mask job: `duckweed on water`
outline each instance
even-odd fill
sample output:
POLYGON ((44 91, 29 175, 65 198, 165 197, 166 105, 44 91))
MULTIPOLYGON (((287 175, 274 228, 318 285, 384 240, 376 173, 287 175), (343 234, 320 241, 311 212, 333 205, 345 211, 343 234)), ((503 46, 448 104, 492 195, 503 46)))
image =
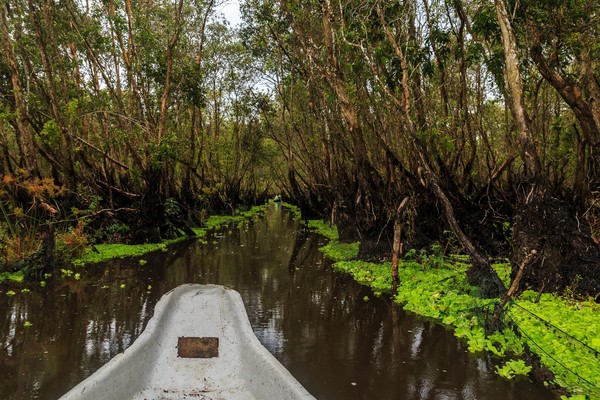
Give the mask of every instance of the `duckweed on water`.
POLYGON ((20 283, 24 280, 24 275, 23 271, 18 271, 16 272, 6 272, 0 273, 0 283, 4 282, 5 281, 10 281, 20 283))
MULTIPOLYGON (((488 351, 500 358, 513 358, 497 369, 498 374, 508 379, 521 375, 528 375, 532 368, 521 359, 526 345, 539 356, 543 364, 555 374, 554 383, 568 390, 575 396, 568 398, 563 396, 563 400, 586 400, 600 398, 597 394, 589 394, 590 390, 596 392, 600 386, 600 364, 597 357, 600 346, 600 324, 598 320, 600 305, 593 302, 569 301, 552 294, 541 294, 526 290, 508 310, 508 316, 519 326, 519 336, 513 329, 505 328, 487 336, 484 329, 485 317, 483 310, 491 310, 500 299, 482 299, 477 296, 477 289, 466 282, 466 272, 469 266, 465 257, 446 257, 436 254, 409 260, 405 259, 400 262, 399 269, 400 285, 393 301, 403 305, 404 309, 426 317, 432 318, 453 329, 455 335, 467 343, 470 352, 488 351), (582 342, 580 346, 570 346, 564 335, 569 335, 582 342), (548 322, 564 332, 549 328, 548 322)), ((333 269, 351 275, 358 283, 370 287, 376 295, 391 294, 391 263, 372 263, 353 259, 358 253, 358 243, 344 244, 338 242, 333 229, 324 223, 309 222, 309 226, 314 227, 320 234, 322 228, 331 241, 320 249, 326 256, 334 261, 333 269)), ((510 282, 511 267, 507 262, 492 265, 507 287, 510 282)))
POLYGON ((121 244, 99 244, 94 246, 94 249, 90 249, 82 258, 74 261, 74 264, 78 266, 86 264, 98 263, 118 258, 136 257, 140 257, 148 253, 160 250, 168 246, 187 239, 183 237, 175 239, 165 241, 161 243, 153 243, 133 245, 121 244))
POLYGON ((339 238, 337 227, 330 225, 324 221, 320 220, 307 220, 307 226, 317 231, 317 232, 331 241, 337 241, 339 238))
POLYGON ((249 219, 260 217, 265 211, 266 205, 262 205, 258 206, 255 206, 246 211, 237 211, 235 215, 230 216, 228 215, 214 216, 210 216, 207 220, 204 225, 206 229, 218 229, 229 224, 234 223, 240 223, 249 219))
POLYGON ((360 243, 359 242, 351 243, 341 243, 337 241, 332 241, 319 249, 324 254, 329 258, 335 260, 350 260, 354 258, 358 255, 360 243))
MULTIPOLYGON (((164 241, 161 243, 152 243, 132 245, 124 244, 99 244, 89 249, 85 255, 79 259, 73 261, 74 266, 82 266, 86 264, 90 264, 104 262, 113 259, 133 257, 131 258, 140 257, 153 251, 167 251, 167 247, 174 244, 188 239, 188 237, 181 237, 164 241)), ((230 223, 237 223, 260 216, 265 211, 265 205, 253 207, 247 211, 240 211, 232 216, 212 216, 207 219, 203 227, 193 229, 195 235, 203 242, 201 238, 205 236, 210 229, 218 229, 230 223)))
POLYGON ((525 291, 510 309, 508 314, 526 334, 525 340, 533 352, 539 355, 542 363, 556 374, 555 383, 570 390, 573 394, 588 394, 589 387, 596 388, 597 397, 589 398, 600 398, 600 353, 600 324, 599 320, 600 306, 592 301, 582 302, 569 301, 551 294, 542 294, 537 302, 538 293, 531 291, 525 291), (573 337, 580 342, 573 346, 574 340, 567 336, 573 337), (583 382, 579 377, 583 378, 587 382, 583 382), (578 377, 571 371, 577 372, 578 377), (550 322, 550 327, 545 321, 550 322))
POLYGON ((294 220, 301 220, 302 218, 302 214, 300 208, 292 204, 285 202, 280 202, 281 206, 285 208, 291 212, 294 220))

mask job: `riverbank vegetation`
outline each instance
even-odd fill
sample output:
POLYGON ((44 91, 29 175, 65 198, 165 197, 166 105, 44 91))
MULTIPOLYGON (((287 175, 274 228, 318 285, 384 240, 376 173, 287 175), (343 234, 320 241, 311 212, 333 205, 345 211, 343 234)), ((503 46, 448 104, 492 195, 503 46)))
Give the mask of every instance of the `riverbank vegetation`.
MULTIPOLYGON (((574 395, 573 399, 594 399, 600 396, 600 365, 597 361, 600 354, 600 327, 597 322, 600 306, 592 300, 584 301, 552 294, 543 294, 529 290, 524 292, 511 303, 501 324, 497 325, 493 331, 489 329, 495 306, 500 302, 500 298, 481 298, 478 288, 467 283, 466 273, 469 267, 462 256, 447 256, 434 247, 431 251, 409 249, 398 270, 400 277, 397 292, 392 293, 392 270, 390 262, 370 262, 357 259, 358 253, 358 243, 349 245, 356 251, 348 251, 348 244, 338 242, 335 226, 331 227, 321 221, 309 221, 308 225, 329 239, 329 243, 319 249, 332 261, 334 269, 352 276, 358 283, 370 287, 376 296, 389 295, 406 310, 431 319, 450 328, 458 338, 467 342, 469 352, 477 353, 487 352, 499 363, 501 359, 507 361, 496 368, 498 374, 508 380, 523 375, 531 375, 559 392, 565 391, 574 395)), ((510 264, 505 261, 493 266, 508 287, 510 264)))

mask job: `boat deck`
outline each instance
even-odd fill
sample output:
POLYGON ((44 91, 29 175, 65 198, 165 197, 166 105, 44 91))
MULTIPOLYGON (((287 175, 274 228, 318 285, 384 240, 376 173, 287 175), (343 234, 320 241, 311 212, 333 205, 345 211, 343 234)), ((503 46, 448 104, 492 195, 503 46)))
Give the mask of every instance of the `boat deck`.
POLYGON ((167 400, 178 399, 242 400, 263 399, 314 399, 260 343, 251 329, 241 298, 237 292, 220 286, 210 285, 183 285, 166 295, 157 305, 153 316, 146 329, 128 350, 117 356, 101 369, 62 398, 63 400, 82 399, 163 399, 167 400))

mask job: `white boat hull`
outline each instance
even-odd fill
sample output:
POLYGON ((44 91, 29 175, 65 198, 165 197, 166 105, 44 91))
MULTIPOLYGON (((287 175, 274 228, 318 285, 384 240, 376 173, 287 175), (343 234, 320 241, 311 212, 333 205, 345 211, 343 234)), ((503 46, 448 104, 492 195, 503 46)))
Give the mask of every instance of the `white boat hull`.
POLYGON ((240 295, 233 290, 214 285, 183 285, 166 294, 157 304, 154 315, 141 335, 124 353, 118 355, 95 373, 63 396, 61 400, 149 399, 217 399, 221 400, 314 399, 286 369, 261 345, 252 330, 240 295), (207 355, 211 358, 186 358, 190 355, 179 356, 178 345, 180 338, 218 338, 218 356, 207 355))

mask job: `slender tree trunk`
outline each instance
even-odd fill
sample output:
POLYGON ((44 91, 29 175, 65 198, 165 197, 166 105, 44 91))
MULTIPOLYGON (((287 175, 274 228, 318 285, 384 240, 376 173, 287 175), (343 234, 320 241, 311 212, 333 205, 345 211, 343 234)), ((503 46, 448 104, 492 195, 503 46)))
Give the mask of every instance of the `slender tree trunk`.
POLYGON ((504 74, 509 103, 518 128, 518 135, 521 146, 522 155, 528 174, 532 177, 538 179, 542 177, 542 166, 536 149, 531 130, 529 118, 526 111, 524 100, 521 76, 520 77, 518 58, 516 39, 513 32, 504 2, 503 0, 495 0, 496 12, 502 35, 502 41, 504 50, 505 66, 504 74))
POLYGON ((160 114, 157 132, 157 137, 158 145, 160 145, 165 129, 171 85, 173 62, 173 52, 179 38, 181 23, 181 16, 184 0, 180 0, 178 3, 175 15, 175 31, 167 46, 165 58, 166 58, 166 71, 163 92, 161 98, 160 114))
POLYGON ((414 150, 417 154, 420 166, 426 182, 441 205, 448 225, 466 251, 471 255, 474 265, 468 273, 469 282, 478 286, 482 289, 484 295, 495 296, 504 289, 497 275, 490 265, 488 260, 474 245, 461 228, 456 218, 452 204, 441 186, 440 179, 429 164, 411 117, 411 98, 409 80, 410 73, 407 60, 401 48, 398 44, 387 23, 382 9, 381 0, 378 0, 376 7, 380 22, 384 29, 387 38, 399 59, 401 64, 402 74, 401 88, 402 92, 402 100, 400 101, 402 118, 406 129, 411 137, 414 150))
POLYGON ((394 223, 393 249, 392 258, 392 296, 396 295, 399 282, 399 276, 398 267, 399 261, 402 256, 402 244, 401 240, 403 224, 403 216, 404 210, 408 203, 409 198, 405 197, 397 208, 394 223))
POLYGON ((15 120, 17 129, 16 137, 20 153, 20 164, 31 174, 36 175, 36 152, 32 134, 27 120, 28 114, 24 98, 20 80, 21 80, 17 62, 14 51, 13 44, 10 37, 10 31, 8 26, 6 5, 0 5, 0 30, 2 49, 4 51, 10 73, 12 89, 13 93, 16 111, 16 116, 15 120))

